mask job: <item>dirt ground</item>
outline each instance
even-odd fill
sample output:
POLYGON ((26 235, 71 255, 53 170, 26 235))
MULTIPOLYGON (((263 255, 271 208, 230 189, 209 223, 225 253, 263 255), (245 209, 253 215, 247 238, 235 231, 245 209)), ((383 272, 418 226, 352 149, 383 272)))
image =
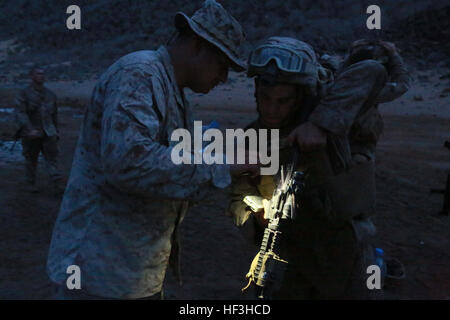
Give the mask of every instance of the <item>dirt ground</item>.
MULTIPOLYGON (((421 78, 405 96, 392 103, 380 106, 385 122, 385 132, 379 144, 377 155, 377 171, 378 211, 374 219, 378 232, 376 246, 384 249, 387 255, 397 258, 405 265, 407 278, 386 289, 385 299, 450 299, 450 246, 449 217, 436 215, 442 206, 442 195, 430 193, 430 188, 443 188, 450 169, 450 151, 443 147, 444 140, 450 140, 450 120, 449 97, 440 94, 448 86, 448 79, 438 81, 438 75, 429 73, 421 78)), ((46 258, 52 230, 59 209, 60 199, 53 196, 49 178, 41 160, 38 177, 41 193, 33 194, 28 192, 24 177, 24 163, 20 153, 20 144, 12 153, 8 149, 10 145, 3 142, 0 155, 0 299, 50 299, 52 294, 49 280, 45 272, 46 258)), ((165 294, 167 299, 251 299, 250 295, 242 295, 239 290, 245 285, 244 276, 257 249, 245 240, 240 232, 224 214, 227 204, 227 194, 214 192, 209 202, 192 208, 182 225, 182 264, 183 286, 179 286, 168 271, 165 286, 165 294)), ((189 94, 191 102, 197 112, 197 118, 208 122, 214 119, 219 121, 222 128, 242 127, 256 117, 252 81, 240 76, 233 75, 228 84, 221 86, 206 96, 189 94)), ((82 117, 82 110, 64 107, 60 114, 62 136, 60 141, 61 163, 66 179, 70 172, 72 158, 82 117)))

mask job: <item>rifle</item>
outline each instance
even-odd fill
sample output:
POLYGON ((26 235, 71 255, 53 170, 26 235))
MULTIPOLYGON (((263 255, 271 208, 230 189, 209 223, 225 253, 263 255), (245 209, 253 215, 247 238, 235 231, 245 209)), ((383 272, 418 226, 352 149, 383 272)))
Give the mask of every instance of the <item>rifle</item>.
POLYGON ((265 229, 259 252, 254 259, 249 272, 246 277, 249 281, 246 287, 241 290, 244 291, 254 282, 256 286, 257 295, 258 299, 266 300, 271 298, 272 294, 279 289, 283 280, 283 276, 288 263, 288 261, 282 257, 281 251, 283 238, 286 227, 296 218, 296 197, 298 197, 304 188, 304 180, 305 176, 304 172, 298 171, 294 171, 297 165, 298 155, 298 151, 295 149, 292 161, 286 166, 281 166, 281 178, 277 188, 274 191, 271 201, 268 226, 265 229))

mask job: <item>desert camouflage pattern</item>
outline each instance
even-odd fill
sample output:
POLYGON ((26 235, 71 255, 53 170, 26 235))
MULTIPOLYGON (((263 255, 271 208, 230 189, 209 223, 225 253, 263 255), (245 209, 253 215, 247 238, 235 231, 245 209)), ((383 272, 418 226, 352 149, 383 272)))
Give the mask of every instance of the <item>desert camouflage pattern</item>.
MULTIPOLYGON (((359 153, 372 159, 375 159, 375 148, 378 140, 384 129, 384 124, 378 109, 378 104, 390 102, 398 98, 410 89, 411 77, 401 56, 396 52, 386 57, 390 61, 385 65, 389 70, 387 81, 382 89, 378 94, 376 99, 373 101, 374 107, 369 109, 363 114, 361 114, 354 126, 353 130, 358 132, 353 133, 356 137, 353 142, 353 153, 359 153)), ((379 42, 365 39, 361 39, 352 43, 349 50, 352 50, 357 47, 372 44, 376 44, 379 42)), ((348 66, 348 62, 344 60, 341 66, 341 72, 346 70, 348 66)))
POLYGON ((235 18, 230 15, 220 4, 213 0, 206 0, 201 8, 195 12, 193 16, 190 18, 185 14, 181 12, 178 12, 175 18, 176 25, 183 19, 187 22, 192 30, 198 35, 211 43, 217 47, 228 56, 229 59, 233 62, 232 67, 236 71, 241 71, 245 70, 246 65, 240 58, 239 49, 244 39, 244 34, 240 25, 235 18))
MULTIPOLYGON (((391 53, 386 52, 387 56, 379 58, 382 59, 384 58, 389 60, 386 64, 387 68, 389 68, 389 79, 385 86, 378 96, 377 103, 389 102, 395 100, 409 90, 410 86, 411 78, 401 56, 395 51, 391 53)), ((360 39, 353 42, 349 48, 349 52, 356 50, 358 47, 371 46, 379 46, 383 47, 382 41, 365 39, 360 39)), ((345 68, 348 63, 344 60, 342 64, 345 68)))
POLYGON ((411 81, 411 77, 403 61, 402 57, 398 54, 394 54, 391 58, 390 63, 390 75, 388 81, 378 96, 376 102, 379 103, 384 103, 392 101, 400 97, 409 90, 411 81))
POLYGON ((166 270, 170 260, 177 269, 178 246, 177 229, 188 208, 188 199, 201 199, 209 185, 224 187, 231 183, 228 165, 175 165, 171 160, 171 149, 177 142, 170 142, 171 133, 177 128, 193 129, 192 110, 183 93, 176 84, 174 72, 167 49, 163 46, 156 51, 140 51, 124 56, 111 66, 99 79, 84 117, 69 179, 54 230, 48 258, 48 274, 55 283, 64 285, 68 276, 66 272, 67 267, 73 264, 80 266, 82 290, 97 296, 115 298, 140 298, 150 296, 161 291, 166 270))
POLYGON ((335 81, 326 91, 325 95, 309 117, 309 121, 329 132, 328 143, 333 150, 330 156, 334 156, 333 169, 337 172, 346 170, 352 165, 352 153, 363 153, 367 150, 367 157, 372 158, 372 152, 379 135, 378 128, 374 127, 377 123, 370 124, 362 123, 367 112, 373 112, 377 97, 387 82, 387 73, 384 67, 379 63, 373 60, 365 60, 352 65, 346 68, 336 75, 335 81))
MULTIPOLYGON (((285 280, 276 298, 291 299, 311 299, 348 298, 363 299, 376 297, 379 293, 369 292, 365 286, 367 276, 364 272, 367 265, 373 263, 373 252, 369 239, 377 232, 370 218, 375 212, 374 150, 376 141, 381 133, 377 123, 370 122, 366 119, 373 116, 373 112, 388 81, 387 72, 381 64, 373 60, 366 60, 346 67, 337 74, 334 82, 322 90, 319 103, 315 106, 301 106, 304 111, 314 109, 309 115, 299 117, 310 121, 328 132, 328 151, 325 158, 323 150, 303 155, 298 170, 309 168, 304 195, 300 200, 301 209, 292 227, 287 234, 286 256, 290 264, 284 276, 285 280), (335 200, 340 197, 347 197, 354 200, 342 204, 335 200), (363 157, 357 157, 362 153, 363 157)), ((254 238, 259 245, 262 235, 262 229, 243 201, 244 196, 250 195, 270 200, 273 187, 278 183, 280 176, 256 177, 242 176, 233 179, 232 198, 230 203, 229 212, 235 224, 243 229, 249 239, 254 238)), ((280 149, 280 164, 286 163, 292 151, 290 146, 280 149)), ((261 125, 257 120, 249 126, 260 129, 261 125)))
POLYGON ((310 117, 310 121, 334 134, 331 143, 340 159, 336 159, 335 171, 347 170, 352 162, 352 154, 360 154, 372 160, 375 160, 375 148, 378 140, 383 132, 384 126, 382 118, 378 110, 378 104, 393 101, 402 95, 409 89, 411 78, 401 57, 397 54, 391 57, 390 68, 391 72, 389 76, 384 66, 373 60, 362 61, 353 65, 345 67, 336 74, 336 81, 327 88, 327 92, 319 105, 310 117), (378 88, 383 83, 380 90, 375 90, 364 100, 369 88, 378 88), (335 107, 336 103, 340 104, 340 108, 335 107), (361 103, 353 103, 358 100, 361 103), (340 93, 346 95, 341 97, 340 93))

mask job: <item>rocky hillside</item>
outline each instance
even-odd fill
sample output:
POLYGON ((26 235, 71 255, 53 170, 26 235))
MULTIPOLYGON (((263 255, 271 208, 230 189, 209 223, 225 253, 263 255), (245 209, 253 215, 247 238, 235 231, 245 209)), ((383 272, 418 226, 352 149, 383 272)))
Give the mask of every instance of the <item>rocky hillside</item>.
MULTIPOLYGON (((0 4, 0 41, 15 39, 15 45, 8 48, 6 58, 0 57, 0 65, 6 72, 0 75, 0 82, 10 82, 26 78, 25 69, 36 63, 47 67, 50 79, 85 79, 98 73, 123 54, 136 50, 154 48, 168 40, 174 31, 173 15, 180 10, 190 15, 203 4, 201 0, 188 1, 176 0, 169 1, 143 0, 3 0, 0 4), (82 29, 69 31, 65 26, 66 8, 72 4, 77 4, 82 10, 82 29)), ((327 1, 323 0, 247 0, 218 0, 221 4, 239 20, 244 28, 248 42, 243 49, 243 55, 258 41, 272 35, 293 36, 311 43, 317 51, 342 53, 351 41, 364 36, 385 38, 396 41, 405 54, 423 59, 432 54, 431 59, 449 65, 449 44, 443 41, 449 34, 450 8, 447 1, 437 0, 433 1, 417 0, 378 1, 382 15, 382 32, 368 31, 366 27, 366 8, 373 2, 364 0, 327 1)))

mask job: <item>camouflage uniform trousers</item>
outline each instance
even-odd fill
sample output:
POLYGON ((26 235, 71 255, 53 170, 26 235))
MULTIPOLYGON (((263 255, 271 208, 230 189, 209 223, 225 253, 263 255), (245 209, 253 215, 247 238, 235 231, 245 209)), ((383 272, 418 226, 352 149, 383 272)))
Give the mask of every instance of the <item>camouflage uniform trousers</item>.
POLYGON ((58 138, 55 136, 50 137, 46 136, 45 137, 32 139, 26 138, 22 138, 23 154, 25 158, 25 168, 27 181, 32 184, 35 184, 36 180, 36 172, 39 154, 42 152, 46 164, 46 168, 52 180, 56 185, 60 183, 62 178, 60 172, 58 164, 58 138))
MULTIPOLYGON (((369 300, 382 298, 382 290, 370 290, 367 286, 367 280, 369 276, 366 272, 368 266, 374 264, 374 255, 370 236, 363 239, 357 239, 354 227, 350 221, 338 221, 329 218, 330 212, 318 209, 317 204, 324 197, 312 197, 308 199, 302 199, 302 214, 290 226, 285 232, 283 254, 289 263, 285 272, 280 289, 274 293, 274 299, 294 300, 339 299, 357 299, 369 300)), ((354 222, 358 223, 358 217, 354 217, 354 222)))
MULTIPOLYGON (((332 291, 325 288, 328 282, 325 278, 318 284, 311 280, 308 273, 303 272, 299 266, 298 259, 310 259, 312 255, 306 256, 298 256, 290 261, 284 275, 284 280, 279 290, 274 293, 273 299, 280 300, 332 300, 336 299, 355 300, 378 300, 383 298, 383 291, 378 289, 369 290, 366 285, 368 275, 364 272, 368 265, 373 264, 373 247, 368 243, 354 243, 353 247, 354 251, 354 255, 351 261, 350 270, 350 275, 338 292, 332 291)), ((296 248, 289 248, 294 252, 296 248)))

